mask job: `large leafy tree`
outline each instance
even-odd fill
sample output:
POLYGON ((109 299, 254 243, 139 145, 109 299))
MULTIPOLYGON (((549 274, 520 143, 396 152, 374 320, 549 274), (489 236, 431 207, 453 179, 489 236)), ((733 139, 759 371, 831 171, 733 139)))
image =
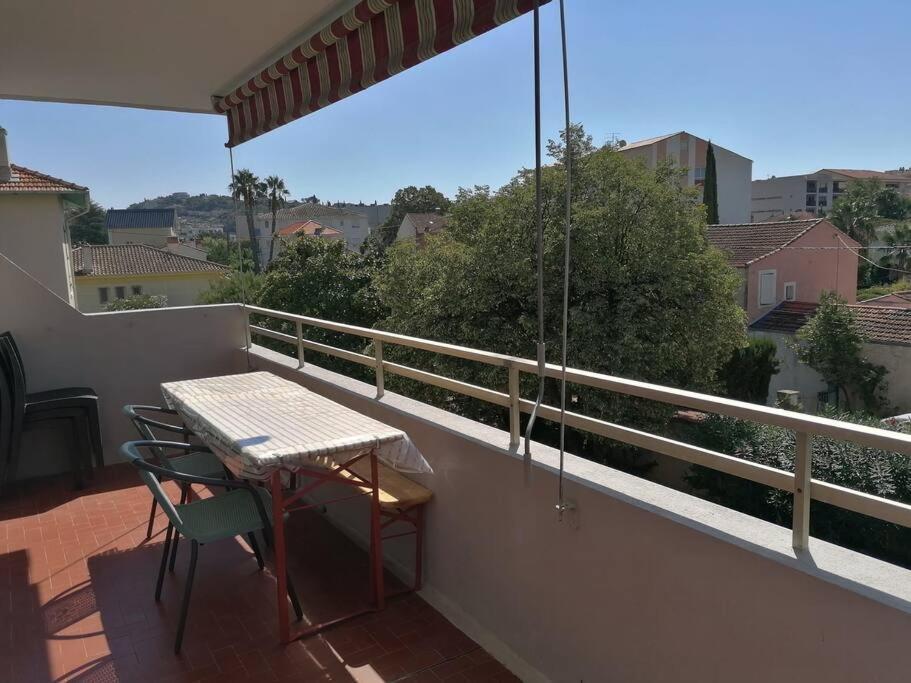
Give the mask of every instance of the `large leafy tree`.
POLYGON ((391 211, 389 216, 382 226, 378 229, 377 241, 383 246, 391 245, 394 241, 399 227, 406 213, 434 213, 445 214, 452 203, 447 197, 430 185, 421 188, 410 186, 397 190, 391 202, 391 211))
POLYGON ((254 214, 257 201, 265 197, 266 186, 250 169, 240 169, 234 175, 229 187, 233 198, 242 201, 243 205, 254 259, 254 270, 258 273, 260 262, 260 245, 254 230, 254 214))
POLYGON ((713 146, 710 141, 707 147, 705 167, 705 172, 703 194, 703 202, 706 208, 707 223, 711 225, 716 225, 720 222, 718 204, 717 173, 715 155, 713 146))
POLYGON ((264 182, 265 186, 265 193, 266 197, 272 217, 269 246, 269 262, 270 264, 274 256, 274 246, 277 217, 277 212, 285 206, 290 193, 285 184, 284 180, 277 176, 273 175, 267 177, 264 182))
MULTIPOLYGON (((374 276, 381 262, 372 256, 356 254, 346 249, 345 241, 303 237, 293 241, 284 248, 264 275, 256 300, 262 306, 292 313, 362 326, 372 327, 384 314, 374 286, 374 276)), ((360 338, 317 328, 306 328, 305 336, 310 340, 360 352, 364 351, 367 342, 360 338)), ((353 370, 351 365, 333 358, 314 354, 317 363, 332 368, 347 371, 353 370)), ((294 323, 264 319, 263 324, 291 334, 295 334, 294 323)))
POLYGON ((911 272, 911 225, 904 224, 902 225, 897 225, 893 231, 883 235, 883 239, 889 249, 888 253, 882 260, 882 265, 900 271, 911 272))
POLYGON ((233 242, 229 240, 212 236, 207 236, 202 239, 202 247, 206 252, 209 261, 229 266, 234 269, 248 272, 254 270, 254 265, 252 249, 250 242, 246 241, 233 242))
MULTIPOLYGON (((679 173, 666 165, 653 172, 608 148, 577 159, 574 177, 573 232, 569 301, 570 366, 695 389, 714 389, 716 371, 744 341, 744 315, 735 302, 737 279, 722 255, 707 243, 704 214, 693 191, 680 186, 679 173)), ((449 230, 426 239, 423 249, 409 242, 398 243, 388 252, 389 264, 379 275, 378 290, 390 313, 381 326, 405 333, 530 358, 535 357, 536 307, 534 182, 532 173, 524 171, 495 193, 484 187, 460 191, 450 211, 449 230)), ((542 184, 545 237, 545 312, 549 361, 559 360, 563 261, 564 169, 560 164, 543 168, 542 184)), ((669 414, 661 408, 578 386, 574 391, 575 409, 596 416, 644 425, 664 421, 669 414)), ((432 358, 400 348, 388 352, 432 371, 504 390, 506 377, 502 370, 438 356, 432 358)), ((502 411, 418 386, 411 390, 478 419, 503 423, 502 411)), ((548 400, 554 402, 556 387, 548 385, 548 400)))
POLYGON ((798 331, 793 348, 799 360, 818 372, 824 380, 838 389, 849 411, 855 395, 859 395, 867 411, 874 412, 884 404, 883 396, 885 368, 870 362, 863 355, 863 346, 866 340, 858 326, 853 311, 835 293, 824 293, 816 314, 798 331))
POLYGON ((71 242, 74 245, 85 243, 90 244, 108 244, 108 235, 105 226, 105 210, 97 203, 92 201, 87 211, 73 218, 68 222, 71 242))
POLYGON ((876 220, 879 215, 879 196, 883 189, 878 180, 860 180, 850 183, 846 192, 835 201, 829 216, 832 222, 848 235, 862 244, 866 244, 875 236, 876 220))

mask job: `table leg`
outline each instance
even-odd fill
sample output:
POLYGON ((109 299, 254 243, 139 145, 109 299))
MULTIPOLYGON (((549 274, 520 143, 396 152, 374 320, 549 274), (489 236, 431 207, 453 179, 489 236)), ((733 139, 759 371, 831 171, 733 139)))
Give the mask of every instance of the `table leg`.
POLYGON ((281 477, 281 470, 278 469, 271 474, 271 487, 273 522, 275 573, 277 592, 277 606, 278 610, 280 642, 284 644, 290 642, 290 624, 287 603, 287 566, 284 521, 284 501, 281 477))
POLYGON ((371 507, 371 565, 373 573, 372 582, 372 591, 377 609, 382 610, 385 605, 385 595, 380 508, 378 477, 378 467, 376 450, 372 449, 370 455, 372 492, 371 507))

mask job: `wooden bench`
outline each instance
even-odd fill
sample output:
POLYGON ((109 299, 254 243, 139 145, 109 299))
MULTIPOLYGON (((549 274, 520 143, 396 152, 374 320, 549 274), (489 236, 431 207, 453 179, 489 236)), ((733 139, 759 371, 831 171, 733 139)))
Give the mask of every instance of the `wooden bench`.
MULTIPOLYGON (((383 536, 384 540, 415 534, 415 565, 413 586, 405 591, 421 589, 424 524, 424 508, 434 495, 432 491, 382 463, 378 463, 379 495, 380 512, 384 519, 381 530, 386 528, 397 522, 403 522, 412 526, 411 530, 383 536)), ((369 458, 362 458, 345 470, 340 471, 338 475, 353 481, 356 476, 369 481, 371 477, 371 467, 369 458)), ((366 493, 372 492, 372 488, 368 486, 358 487, 366 493)))

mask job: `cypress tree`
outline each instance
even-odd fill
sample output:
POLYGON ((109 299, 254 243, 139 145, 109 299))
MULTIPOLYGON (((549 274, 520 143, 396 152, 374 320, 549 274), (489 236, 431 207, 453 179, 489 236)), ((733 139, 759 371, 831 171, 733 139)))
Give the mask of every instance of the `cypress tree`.
POLYGON ((706 154, 705 172, 703 194, 703 202, 707 210, 707 223, 711 225, 719 224, 716 164, 714 150, 711 143, 709 141, 706 154))

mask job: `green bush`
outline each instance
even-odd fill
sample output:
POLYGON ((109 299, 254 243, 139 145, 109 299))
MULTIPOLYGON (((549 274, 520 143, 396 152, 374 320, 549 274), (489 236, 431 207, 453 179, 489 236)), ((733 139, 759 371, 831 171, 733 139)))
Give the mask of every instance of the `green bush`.
POLYGON ((724 386, 725 394, 731 398, 765 405, 772 376, 779 371, 779 362, 776 357, 776 347, 773 341, 763 338, 751 338, 747 346, 735 350, 731 357, 719 372, 719 377, 724 386))
MULTIPOLYGON (((813 439, 812 473, 815 479, 890 499, 911 504, 911 463, 908 456, 815 435, 813 439)), ((811 505, 811 535, 904 566, 911 567, 911 530, 906 528, 814 501, 811 505)), ((749 461, 790 472, 794 471, 795 435, 789 430, 770 426, 758 425, 727 417, 711 416, 696 430, 697 445, 737 456, 749 461)), ((694 466, 687 478, 692 486, 714 502, 786 526, 791 526, 793 497, 791 493, 768 487, 702 467, 694 466)), ((900 427, 885 426, 876 419, 855 414, 828 412, 827 417, 860 424, 901 431, 900 427)))
POLYGON ((137 295, 126 298, 120 299, 114 299, 105 306, 105 311, 120 311, 162 308, 167 306, 167 297, 164 295, 137 295))

